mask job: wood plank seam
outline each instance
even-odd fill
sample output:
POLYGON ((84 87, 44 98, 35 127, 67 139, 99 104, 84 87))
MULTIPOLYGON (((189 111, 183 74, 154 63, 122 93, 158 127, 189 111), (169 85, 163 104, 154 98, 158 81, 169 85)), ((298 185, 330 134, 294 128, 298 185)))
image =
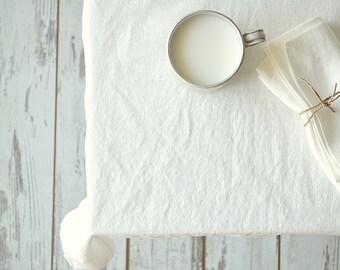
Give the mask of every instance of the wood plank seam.
POLYGON ((130 239, 128 238, 126 238, 126 256, 125 254, 126 258, 126 270, 129 270, 130 269, 129 265, 130 257, 130 239))
POLYGON ((340 236, 338 236, 337 239, 337 256, 336 269, 340 269, 340 236))
POLYGON ((202 270, 206 270, 206 236, 203 236, 202 242, 203 240, 202 247, 202 270))
POLYGON ((56 190, 56 163, 57 141, 57 129, 58 121, 57 123, 58 101, 58 85, 59 71, 58 67, 59 61, 59 42, 60 8, 60 0, 57 0, 56 3, 57 7, 56 8, 57 15, 56 13, 56 56, 55 63, 56 67, 55 76, 55 89, 54 94, 55 92, 54 125, 54 138, 53 161, 53 174, 52 187, 53 191, 52 192, 52 217, 51 240, 51 270, 53 270, 54 261, 54 257, 55 235, 55 226, 56 228, 55 220, 56 198, 55 194, 56 190))
POLYGON ((278 255, 277 260, 277 269, 280 270, 281 270, 281 235, 277 235, 277 255, 278 253, 277 257, 278 255))

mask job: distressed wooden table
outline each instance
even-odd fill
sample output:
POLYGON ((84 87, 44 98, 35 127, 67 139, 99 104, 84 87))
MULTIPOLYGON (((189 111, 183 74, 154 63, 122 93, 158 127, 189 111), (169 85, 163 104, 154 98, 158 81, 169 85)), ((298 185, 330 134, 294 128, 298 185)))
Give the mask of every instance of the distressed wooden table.
MULTIPOLYGON (((84 146, 85 125, 83 101, 85 68, 81 37, 82 0, 0 0, 0 196, 0 269, 70 269, 63 257, 59 239, 59 227, 62 217, 85 197, 84 146)), ((114 258, 107 269, 136 269, 140 270, 153 269, 210 269, 294 269, 298 270, 307 269, 340 270, 340 238, 336 236, 323 236, 284 235, 276 236, 234 238, 230 237, 201 237, 146 239, 115 239, 116 248, 114 258)))

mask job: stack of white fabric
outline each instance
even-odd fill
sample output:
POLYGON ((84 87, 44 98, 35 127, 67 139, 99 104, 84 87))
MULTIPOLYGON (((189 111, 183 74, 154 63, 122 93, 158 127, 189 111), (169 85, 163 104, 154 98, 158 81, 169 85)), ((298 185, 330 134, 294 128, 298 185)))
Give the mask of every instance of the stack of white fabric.
MULTIPOLYGON (((222 235, 254 235, 292 233, 340 234, 340 196, 312 155, 304 134, 306 130, 313 149, 333 183, 337 181, 336 165, 339 155, 339 141, 334 134, 338 134, 339 113, 330 113, 324 108, 305 129, 299 116, 276 99, 257 78, 256 68, 265 56, 261 45, 247 49, 243 65, 236 76, 221 90, 211 93, 190 92, 174 75, 169 65, 166 52, 167 37, 174 26, 184 15, 197 10, 206 9, 216 10, 232 18, 243 32, 265 27, 267 37, 274 37, 300 23, 319 14, 334 22, 340 18, 339 0, 331 0, 325 4, 324 0, 302 1, 294 3, 261 0, 251 3, 247 0, 234 1, 216 0, 190 0, 183 2, 168 1, 84 0, 83 34, 86 68, 86 91, 85 98, 87 129, 86 136, 86 159, 87 197, 80 206, 65 217, 61 227, 61 238, 65 256, 75 269, 99 269, 107 263, 114 251, 109 235, 128 237, 139 236, 222 235), (322 122, 322 128, 316 128, 322 122)), ((332 56, 339 55, 336 40, 326 25, 315 19, 315 29, 297 28, 293 35, 268 44, 269 59, 259 69, 263 81, 297 112, 313 105, 316 101, 306 85, 295 80, 300 75, 316 87, 323 98, 329 95, 338 78, 336 72, 339 68, 338 59, 332 56), (288 55, 294 72, 293 77, 287 63, 288 55)), ((338 102, 333 107, 340 111, 338 102)))
MULTIPOLYGON (((268 88, 281 100, 290 108, 298 113, 300 113, 320 103, 320 101, 312 88, 316 90, 321 98, 323 99, 332 95, 336 84, 340 86, 340 43, 328 25, 319 17, 298 26, 287 33, 271 41, 265 47, 265 51, 268 57, 258 68, 259 77, 268 88)), ((306 124, 305 128, 308 141, 312 151, 330 180, 340 191, 340 99, 331 104, 335 112, 325 107, 321 110, 317 111, 318 107, 301 114, 306 124)))

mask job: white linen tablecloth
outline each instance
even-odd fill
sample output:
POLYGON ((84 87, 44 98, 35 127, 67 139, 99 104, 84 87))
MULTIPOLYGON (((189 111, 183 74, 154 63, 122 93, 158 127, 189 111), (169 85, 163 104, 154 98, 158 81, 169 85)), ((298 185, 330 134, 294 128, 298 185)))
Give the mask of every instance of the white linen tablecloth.
MULTIPOLYGON (((268 39, 272 39, 301 23, 316 16, 322 16, 332 27, 336 35, 340 38, 340 4, 339 0, 323 1, 250 1, 201 0, 177 1, 161 0, 157 1, 85 0, 83 18, 83 33, 86 67, 86 94, 85 98, 87 126, 86 139, 86 164, 87 184, 86 225, 78 217, 79 226, 86 226, 87 235, 146 236, 194 235, 207 235, 218 234, 229 235, 298 233, 340 234, 340 194, 330 182, 313 156, 306 140, 302 119, 277 99, 257 78, 256 68, 265 57, 262 44, 247 49, 244 62, 237 75, 222 89, 212 93, 205 93, 188 90, 185 85, 176 78, 169 65, 166 52, 167 38, 174 25, 186 14, 199 9, 209 9, 218 11, 232 18, 243 32, 264 28, 268 39)), ((67 244, 64 236, 64 251, 67 244)))

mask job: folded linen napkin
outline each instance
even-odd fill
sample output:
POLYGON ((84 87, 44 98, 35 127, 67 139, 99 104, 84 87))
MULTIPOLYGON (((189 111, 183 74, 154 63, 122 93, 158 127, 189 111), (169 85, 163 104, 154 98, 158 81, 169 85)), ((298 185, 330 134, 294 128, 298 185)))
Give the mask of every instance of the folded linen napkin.
MULTIPOLYGON (((318 104, 320 102, 308 83, 316 89, 322 99, 331 95, 336 83, 340 84, 340 43, 328 25, 319 17, 307 22, 295 28, 281 36, 271 41, 265 46, 265 50, 267 57, 258 68, 259 77, 268 88, 291 109, 299 113, 318 104)), ((327 108, 317 111, 314 109, 302 114, 301 115, 306 124, 305 128, 308 141, 314 155, 332 183, 340 190, 340 99, 331 104, 335 111, 335 113, 327 108), (308 122, 308 121, 313 114, 313 118, 308 122)))

